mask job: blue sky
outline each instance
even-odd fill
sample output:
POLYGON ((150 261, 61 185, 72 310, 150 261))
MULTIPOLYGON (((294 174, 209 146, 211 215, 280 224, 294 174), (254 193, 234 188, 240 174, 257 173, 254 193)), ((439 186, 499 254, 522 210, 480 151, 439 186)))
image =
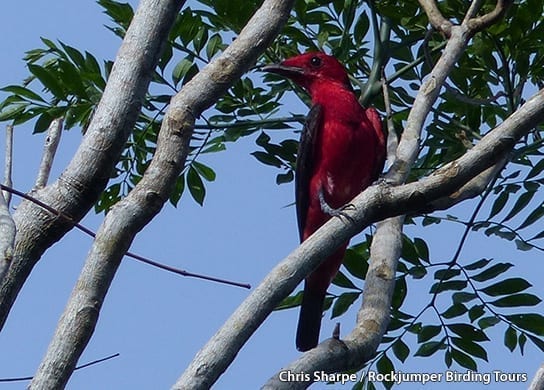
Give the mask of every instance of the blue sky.
MULTIPOLYGON (((275 185, 275 169, 260 165, 249 153, 255 149, 252 139, 229 145, 226 152, 207 157, 203 160, 217 171, 217 180, 209 185, 204 207, 200 207, 185 194, 177 210, 167 204, 159 216, 137 236, 130 250, 165 263, 192 271, 250 283, 255 286, 271 268, 298 245, 294 208, 285 206, 293 201, 292 185, 275 185)), ((155 389, 169 388, 198 351, 247 295, 246 290, 180 277, 125 259, 120 268, 105 302, 96 331, 80 361, 80 364, 118 352, 120 357, 74 373, 68 385, 69 389, 155 389)), ((43 256, 19 296, 0 338, 0 378, 32 375, 43 356, 92 241, 80 231, 72 231, 43 256)), ((32 7, 16 2, 7 2, 0 17, 0 49, 3 56, 0 86, 21 82, 27 74, 22 57, 26 50, 41 46, 40 36, 56 39, 92 53, 98 58, 113 59, 120 41, 102 26, 110 22, 94 1, 51 0, 47 2, 35 2, 32 7)), ((294 346, 294 333, 298 311, 289 310, 273 313, 242 350, 233 364, 217 383, 217 389, 257 388, 271 375, 299 355, 294 346)), ((514 263, 513 276, 527 277, 536 285, 531 292, 544 297, 544 289, 535 276, 535 269, 542 269, 537 252, 517 252, 513 244, 472 235, 464 253, 465 258, 493 257, 514 263)), ((15 151, 14 187, 25 192, 32 187, 45 135, 32 135, 32 126, 25 125, 15 128, 15 151)), ((480 371, 527 372, 530 379, 542 361, 541 354, 528 342, 525 357, 510 353, 502 344, 502 329, 488 351, 491 363, 482 365, 480 371)), ((440 224, 413 233, 430 241, 432 255, 446 258, 452 254, 460 234, 459 227, 440 224)), ((81 138, 81 133, 76 129, 63 133, 52 175, 55 179, 71 157, 81 138)), ((410 358, 406 365, 397 367, 407 372, 445 371, 442 358, 410 358)), ((284 96, 292 112, 303 113, 307 110, 292 93, 284 96)), ((82 223, 96 230, 102 217, 91 213, 82 223)), ((322 336, 330 335, 336 321, 326 316, 323 322, 322 336)), ((25 389, 25 382, 0 385, 0 389, 25 389)), ((352 313, 340 319, 346 332, 350 327, 354 317, 352 313)), ((424 300, 413 294, 410 308, 416 311, 424 300)), ((470 207, 464 205, 456 209, 467 216, 470 207)), ((518 384, 496 386, 501 389, 520 388, 518 384)), ((428 290, 428 286, 420 286, 422 297, 428 290)), ((338 388, 319 384, 312 388, 338 388)), ((414 385, 403 385, 405 389, 420 388, 414 385)), ((465 386, 476 389, 482 386, 477 384, 465 386)), ((446 387, 444 383, 427 388, 446 387)), ((3 162, 3 145, 0 155, 3 162)))

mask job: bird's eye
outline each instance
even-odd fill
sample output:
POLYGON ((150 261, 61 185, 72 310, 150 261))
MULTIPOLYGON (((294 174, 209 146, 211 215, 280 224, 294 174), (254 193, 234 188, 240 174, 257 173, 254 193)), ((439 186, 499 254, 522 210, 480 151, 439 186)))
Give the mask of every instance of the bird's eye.
POLYGON ((321 58, 315 56, 311 58, 310 63, 312 66, 317 68, 317 67, 321 66, 322 62, 321 58))

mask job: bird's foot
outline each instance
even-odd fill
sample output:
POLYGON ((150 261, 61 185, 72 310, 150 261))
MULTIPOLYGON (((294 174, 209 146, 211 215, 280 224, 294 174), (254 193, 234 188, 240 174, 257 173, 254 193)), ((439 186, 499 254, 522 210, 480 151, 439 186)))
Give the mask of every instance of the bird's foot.
POLYGON ((355 206, 350 203, 343 206, 339 208, 332 208, 326 201, 324 197, 324 193, 322 189, 318 192, 321 210, 325 213, 333 217, 345 218, 349 221, 353 223, 355 220, 344 211, 348 210, 355 210, 355 206))
POLYGON ((386 178, 382 176, 383 177, 380 177, 370 185, 375 186, 373 185, 381 186, 392 186, 394 183, 386 178))

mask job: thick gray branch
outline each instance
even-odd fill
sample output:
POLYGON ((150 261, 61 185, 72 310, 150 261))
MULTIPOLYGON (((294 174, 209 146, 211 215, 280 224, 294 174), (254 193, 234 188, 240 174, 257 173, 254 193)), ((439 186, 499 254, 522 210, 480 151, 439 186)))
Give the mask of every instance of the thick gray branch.
POLYGON ((508 8, 514 2, 511 0, 498 0, 494 9, 490 12, 484 15, 466 20, 467 25, 473 33, 473 34, 484 29, 493 24, 502 17, 508 8))
MULTIPOLYGON (((119 157, 136 120, 154 68, 160 56, 161 46, 170 27, 172 16, 180 6, 179 1, 172 0, 168 2, 170 8, 163 12, 165 0, 145 0, 144 2, 151 11, 138 17, 144 20, 135 28, 130 28, 118 53, 105 90, 88 129, 75 155, 58 180, 33 194, 34 197, 78 221, 84 216, 93 205, 104 188, 119 157)), ((74 226, 62 218, 58 218, 29 201, 22 201, 13 216, 17 227, 17 235, 13 261, 8 273, 0 286, 0 328, 3 326, 17 295, 34 266, 46 249, 61 238, 74 226)))
MULTIPOLYGON (((142 0, 128 29, 114 66, 102 101, 93 120, 101 124, 98 128, 92 124, 86 134, 83 144, 82 157, 91 158, 94 154, 98 157, 112 149, 119 154, 136 118, 153 70, 159 58, 162 45, 168 34, 182 3, 176 0, 142 0), (123 110, 131 119, 129 123, 120 124, 127 119, 118 117, 115 108, 122 102, 130 105, 129 111, 123 110), (123 134, 112 139, 107 125, 116 121, 123 134), (132 98, 138 102, 133 104, 132 98)), ((94 330, 103 298, 109 285, 105 286, 101 283, 103 278, 111 279, 119 263, 118 261, 101 268, 87 261, 82 272, 87 277, 79 279, 73 292, 72 298, 83 292, 91 291, 92 296, 85 302, 78 301, 76 307, 69 305, 59 321, 65 328, 59 327, 40 366, 29 387, 33 389, 55 389, 64 387, 75 367, 78 359, 94 330), (66 332, 66 327, 72 328, 66 332)), ((106 218, 98 232, 89 255, 92 259, 100 258, 103 263, 108 263, 108 254, 112 247, 124 254, 130 245, 130 237, 139 228, 128 225, 124 227, 125 220, 106 218), (114 236, 113 231, 118 232, 119 228, 124 234, 114 236)), ((135 215, 134 204, 129 206, 119 205, 107 214, 109 218, 116 211, 129 209, 135 215)), ((105 181, 110 170, 100 173, 105 181)), ((154 198, 150 196, 148 202, 152 207, 154 198)), ((58 181, 62 183, 67 176, 63 175, 58 181)), ((70 166, 81 156, 77 154, 70 166)))
POLYGON ((449 20, 444 17, 439 9, 437 4, 435 0, 419 0, 420 5, 424 10, 427 15, 432 26, 438 31, 442 33, 447 37, 449 37, 451 33, 451 29, 453 25, 449 20))
MULTIPOLYGON (((315 269, 322 259, 327 258, 336 248, 370 224, 394 216, 425 209, 430 202, 449 195, 460 188, 483 171, 493 165, 503 156, 511 150, 517 141, 537 124, 544 121, 544 90, 540 91, 504 122, 488 134, 473 148, 457 160, 438 170, 433 174, 418 181, 394 187, 381 184, 370 187, 352 201, 356 210, 347 212, 354 222, 348 222, 335 218, 330 220, 276 266, 243 302, 218 331, 198 353, 175 387, 181 389, 189 388, 193 389, 208 388, 217 380, 217 367, 221 366, 221 372, 225 370, 239 350, 271 312, 300 282, 311 270, 315 269)), ((329 340, 308 352, 300 359, 316 359, 326 353, 335 356, 334 360, 340 362, 332 368, 338 368, 344 362, 350 362, 354 352, 345 347, 335 347, 344 343, 329 340)), ((343 370, 354 367, 343 366, 343 370)), ((362 356, 355 352, 354 356, 362 356)))
MULTIPOLYGON (((9 210, 9 206, 11 195, 9 192, 0 191, 0 283, 4 278, 11 264, 13 257, 13 251, 16 233, 15 224, 9 210)), ((4 168, 4 181, 5 185, 12 186, 12 173, 13 139, 13 125, 7 125, 6 130, 6 144, 4 168)))
POLYGON ((530 385, 529 390, 540 390, 544 389, 544 364, 539 367, 530 385))
MULTIPOLYGON (((66 383, 81 353, 90 339, 98 319, 100 308, 120 262, 135 236, 160 210, 168 198, 185 162, 196 117, 218 99, 258 58, 275 37, 287 19, 293 1, 267 0, 232 44, 198 74, 173 98, 160 130, 155 154, 142 179, 129 195, 115 206, 106 216, 97 234, 81 274, 59 323, 46 354, 30 387, 36 389, 61 387, 66 383)), ((141 9, 146 6, 145 13, 160 14, 166 7, 153 7, 150 1, 143 1, 141 9)), ((156 16, 170 20, 176 12, 156 16)), ((136 14, 133 24, 143 23, 136 14)))
POLYGON ((12 261, 13 255, 13 250, 16 233, 15 224, 9 212, 9 207, 4 197, 3 192, 0 191, 0 281, 3 279, 12 261))

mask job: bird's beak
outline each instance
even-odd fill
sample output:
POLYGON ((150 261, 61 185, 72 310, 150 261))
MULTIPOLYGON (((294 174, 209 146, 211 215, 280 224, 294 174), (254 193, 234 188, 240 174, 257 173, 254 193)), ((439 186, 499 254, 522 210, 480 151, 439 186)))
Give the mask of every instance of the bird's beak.
POLYGON ((304 70, 302 68, 291 66, 282 65, 281 63, 277 64, 273 64, 262 67, 261 70, 267 72, 274 73, 288 77, 299 76, 304 74, 304 70))

